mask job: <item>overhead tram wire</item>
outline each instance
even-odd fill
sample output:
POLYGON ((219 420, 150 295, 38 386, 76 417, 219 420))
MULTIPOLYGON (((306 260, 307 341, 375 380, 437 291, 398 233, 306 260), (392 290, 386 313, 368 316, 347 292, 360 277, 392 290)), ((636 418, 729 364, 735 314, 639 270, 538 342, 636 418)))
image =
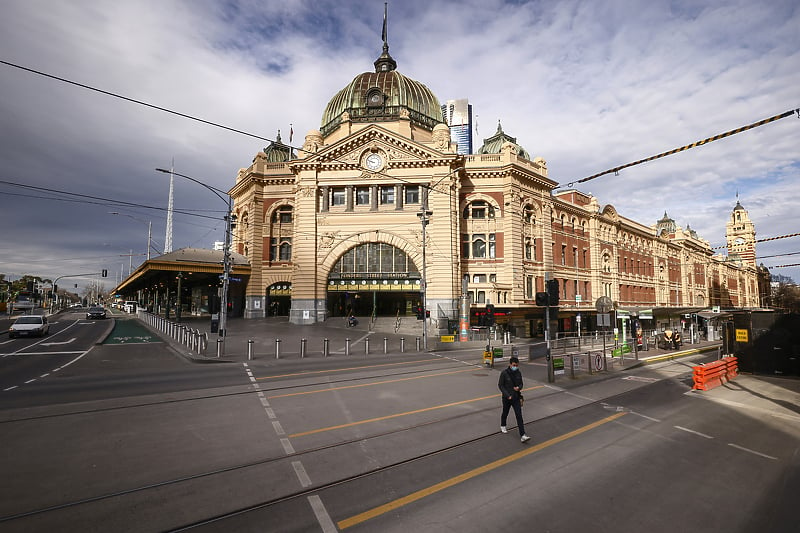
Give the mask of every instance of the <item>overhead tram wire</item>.
MULTIPOLYGON (((251 133, 198 117, 139 100, 68 79, 31 68, 0 59, 1 64, 22 70, 30 73, 102 94, 108 96, 191 120, 228 131, 271 143, 277 143, 276 140, 251 133)), ((340 163, 349 168, 360 168, 360 166, 328 156, 320 156, 324 160, 340 163)), ((404 183, 416 184, 416 183, 378 171, 373 174, 397 180, 404 183)), ((309 152, 300 147, 285 144, 280 142, 291 149, 314 155, 314 152, 309 152)), ((445 178, 453 174, 452 170, 445 178)), ((449 192, 447 196, 453 196, 449 192)))
MULTIPOLYGON (((757 239, 752 242, 756 243, 761 242, 765 242, 777 240, 794 237, 800 236, 800 233, 795 233, 791 234, 765 238, 761 239, 757 239)), ((711 250, 727 249, 727 245, 712 247, 711 250)))
POLYGON ((566 187, 572 187, 574 184, 586 182, 611 173, 617 174, 620 170, 651 161, 671 155, 699 146, 758 127, 759 127, 795 114, 800 118, 800 107, 759 121, 754 123, 695 142, 688 145, 623 165, 574 181, 567 183, 566 187))

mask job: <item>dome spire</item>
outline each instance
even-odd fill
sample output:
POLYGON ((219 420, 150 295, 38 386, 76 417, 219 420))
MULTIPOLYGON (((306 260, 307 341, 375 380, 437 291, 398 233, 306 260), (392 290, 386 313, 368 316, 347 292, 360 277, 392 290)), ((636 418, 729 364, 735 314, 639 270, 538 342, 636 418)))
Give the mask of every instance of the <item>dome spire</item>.
POLYGON ((385 2, 384 9, 384 14, 382 31, 383 49, 382 53, 374 63, 376 73, 381 72, 387 72, 396 70, 397 66, 396 62, 389 53, 388 39, 387 34, 387 20, 388 2, 385 2))

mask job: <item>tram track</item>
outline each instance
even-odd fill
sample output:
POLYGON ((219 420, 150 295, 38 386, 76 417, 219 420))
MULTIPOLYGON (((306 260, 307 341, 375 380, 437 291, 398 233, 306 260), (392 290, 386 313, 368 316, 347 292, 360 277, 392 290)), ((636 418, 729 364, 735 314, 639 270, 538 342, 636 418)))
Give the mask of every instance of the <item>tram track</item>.
MULTIPOLYGON (((180 398, 174 398, 155 401, 150 401, 80 410, 14 418, 8 418, 0 420, 0 427, 7 424, 40 420, 54 419, 71 416, 87 415, 141 408, 156 407, 195 401, 201 401, 258 394, 260 392, 264 394, 289 391, 297 389, 305 389, 313 387, 334 385, 400 376, 408 376, 422 374, 440 370, 463 368, 463 364, 455 364, 455 363, 433 369, 423 369, 330 380, 323 380, 295 385, 264 387, 260 381, 258 389, 254 389, 251 384, 245 383, 224 388, 240 387, 247 390, 231 392, 225 392, 180 398)), ((285 377, 298 378, 303 377, 303 373, 297 373, 285 377)), ((15 410, 0 411, 0 418, 15 410)), ((117 399, 97 400, 101 402, 120 401, 117 399)), ((158 393, 162 396, 175 393, 158 393)), ((346 368, 341 371, 351 370, 346 368)), ((35 409, 40 410, 41 406, 35 409)))
MULTIPOLYGON (((0 517, 0 524, 12 522, 109 500, 158 490, 203 480, 214 485, 214 478, 227 474, 284 462, 296 461, 322 452, 331 451, 395 436, 429 426, 462 420, 483 413, 497 411, 497 406, 493 405, 465 413, 445 416, 411 425, 362 437, 345 440, 299 451, 292 455, 279 455, 205 471, 96 495, 0 517)), ((357 473, 294 491, 250 505, 224 512, 173 528, 168 531, 186 531, 267 508, 295 499, 300 498, 373 475, 390 471, 441 454, 453 451, 497 436, 496 430, 471 438, 357 473)), ((593 401, 536 419, 537 423, 596 405, 604 408, 616 397, 626 395, 627 391, 613 396, 593 401)), ((536 395, 536 401, 544 401, 565 391, 547 388, 545 394, 536 395)), ((420 372, 404 372, 366 378, 347 379, 343 382, 404 374, 414 374, 420 372)), ((214 395, 202 399, 223 397, 228 395, 214 395)), ((296 387, 280 387, 272 390, 279 390, 296 387)), ((320 386, 330 382, 319 382, 320 386)))

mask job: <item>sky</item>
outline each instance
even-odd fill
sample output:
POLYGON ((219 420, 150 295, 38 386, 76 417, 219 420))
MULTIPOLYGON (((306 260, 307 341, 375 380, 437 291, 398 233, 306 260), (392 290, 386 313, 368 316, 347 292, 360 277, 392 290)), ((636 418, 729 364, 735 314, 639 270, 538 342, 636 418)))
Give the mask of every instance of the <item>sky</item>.
MULTIPOLYGON (((109 270, 101 285, 107 291, 145 259, 151 225, 153 256, 164 248, 169 176, 154 170, 167 167, 225 192, 233 186, 236 174, 279 133, 298 147, 307 131, 318 128, 328 100, 356 76, 371 69, 382 48, 383 0, 307 0, 3 0, 0 31, 0 187, 0 271, 10 280, 28 274, 50 279, 67 276, 61 286, 79 290, 98 279, 92 273, 109 270), (127 98, 120 98, 60 81, 56 77, 127 98), (230 128, 226 129, 183 117, 176 112, 230 128), (130 100, 173 111, 169 113, 130 100)), ((651 226, 666 213, 682 227, 690 226, 714 247, 725 245, 725 224, 738 198, 755 224, 758 240, 800 232, 800 119, 795 115, 712 143, 579 184, 577 180, 800 107, 800 5, 794 0, 742 1, 592 0, 393 0, 388 5, 388 43, 399 72, 428 86, 441 101, 468 97, 477 120, 476 148, 496 131, 498 123, 534 157, 544 157, 552 180, 597 196, 600 206, 611 204, 623 216, 651 226)), ((198 183, 175 177, 173 248, 208 247, 224 239, 224 202, 198 183)), ((800 236, 757 243, 757 262, 800 283, 800 267, 780 266, 800 263, 800 236)))

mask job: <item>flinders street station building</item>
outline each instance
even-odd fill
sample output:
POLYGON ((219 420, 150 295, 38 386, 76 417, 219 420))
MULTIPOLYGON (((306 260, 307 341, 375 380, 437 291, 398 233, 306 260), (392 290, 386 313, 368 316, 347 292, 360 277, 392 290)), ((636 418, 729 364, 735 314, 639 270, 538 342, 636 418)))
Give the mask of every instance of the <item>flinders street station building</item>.
POLYGON ((237 219, 232 248, 250 263, 250 275, 242 302, 244 318, 286 315, 293 324, 310 324, 346 316, 399 318, 404 324, 415 324, 420 306, 430 314, 425 323, 430 334, 453 333, 465 300, 472 325, 477 325, 491 302, 497 322, 518 336, 535 336, 541 329, 544 308, 535 305, 535 293, 545 291, 545 279, 557 280, 559 293, 558 330, 596 329, 596 299, 607 295, 618 309, 653 309, 654 321, 711 308, 752 308, 760 306, 758 270, 755 259, 755 230, 746 210, 737 202, 727 221, 727 255, 720 255, 692 230, 679 227, 667 214, 651 225, 624 218, 614 207, 578 190, 557 190, 543 157, 532 155, 499 126, 473 154, 461 154, 454 143, 439 100, 426 85, 400 74, 385 42, 373 70, 359 74, 330 99, 322 111, 320 127, 307 133, 301 148, 292 148, 278 139, 256 155, 251 165, 240 170, 230 191, 237 219))

